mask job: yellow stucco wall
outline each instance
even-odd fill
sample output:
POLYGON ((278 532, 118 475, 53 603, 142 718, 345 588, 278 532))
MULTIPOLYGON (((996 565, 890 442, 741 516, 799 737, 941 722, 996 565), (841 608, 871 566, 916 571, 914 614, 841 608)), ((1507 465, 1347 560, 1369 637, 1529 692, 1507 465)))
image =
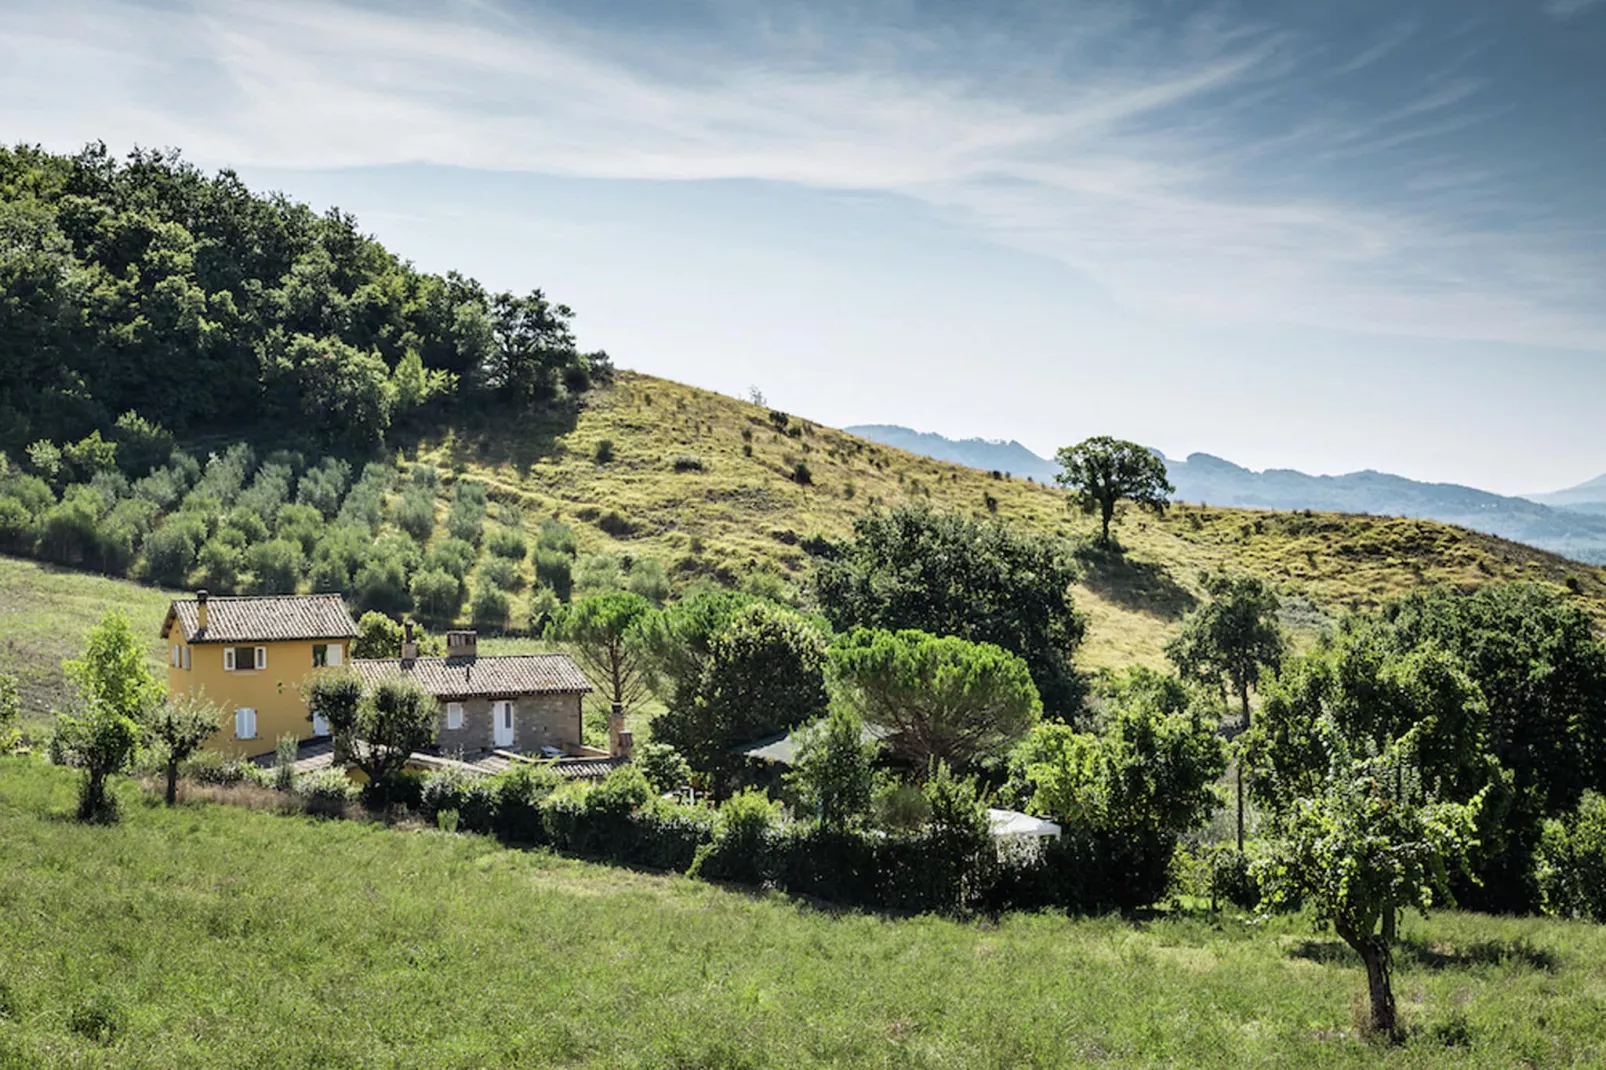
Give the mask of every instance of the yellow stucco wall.
MULTIPOLYGON (((243 644, 238 646, 266 647, 266 668, 226 671, 224 650, 232 644, 200 643, 188 646, 189 669, 182 668, 186 645, 176 628, 169 639, 168 692, 175 697, 184 692, 199 692, 223 709, 222 725, 205 746, 231 754, 249 756, 272 751, 281 735, 309 738, 314 734, 300 692, 301 685, 314 670, 313 641, 243 644), (250 739, 237 739, 235 712, 240 707, 256 709, 256 736, 250 739), (179 651, 180 666, 173 667, 171 653, 175 646, 179 651)), ((341 648, 340 664, 350 664, 349 640, 329 640, 325 645, 341 648)))

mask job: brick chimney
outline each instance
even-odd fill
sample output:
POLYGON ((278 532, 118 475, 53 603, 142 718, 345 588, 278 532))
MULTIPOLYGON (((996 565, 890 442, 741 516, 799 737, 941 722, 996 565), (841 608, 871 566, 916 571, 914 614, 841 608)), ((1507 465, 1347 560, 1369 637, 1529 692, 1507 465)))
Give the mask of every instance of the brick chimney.
POLYGON ((477 658, 477 632, 472 630, 454 630, 446 632, 446 657, 451 658, 477 658))
POLYGON ((415 639, 413 622, 409 620, 404 623, 404 634, 401 646, 401 660, 408 662, 415 660, 418 655, 418 647, 415 639))
POLYGON ((610 712, 608 723, 609 744, 608 748, 610 756, 628 759, 632 757, 633 747, 633 733, 625 729, 625 718, 622 706, 615 702, 610 712))
POLYGON ((197 630, 202 631, 207 630, 209 617, 208 608, 209 592, 204 589, 196 591, 197 619, 197 630))

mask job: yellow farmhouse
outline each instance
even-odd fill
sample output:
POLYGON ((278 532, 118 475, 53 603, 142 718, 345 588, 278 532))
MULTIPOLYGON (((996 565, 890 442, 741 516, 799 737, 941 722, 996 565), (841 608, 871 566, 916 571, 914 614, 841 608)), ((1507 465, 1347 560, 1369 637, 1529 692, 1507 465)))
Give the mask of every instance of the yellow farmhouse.
POLYGON ((340 595, 211 597, 203 590, 193 598, 173 600, 160 633, 169 646, 168 695, 200 692, 224 709, 223 723, 207 745, 234 755, 250 756, 273 750, 278 739, 286 734, 301 739, 329 734, 326 725, 311 720, 300 687, 313 670, 350 664, 350 645, 358 630, 340 595))

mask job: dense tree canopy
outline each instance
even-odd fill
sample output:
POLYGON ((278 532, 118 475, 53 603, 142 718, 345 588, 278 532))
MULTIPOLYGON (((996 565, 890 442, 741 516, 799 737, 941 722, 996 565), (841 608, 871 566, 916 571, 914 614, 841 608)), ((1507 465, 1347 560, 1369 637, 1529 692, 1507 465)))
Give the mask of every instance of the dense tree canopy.
POLYGON ((98 143, 68 157, 25 146, 0 150, 0 449, 15 450, 38 440, 74 441, 132 411, 149 427, 184 432, 271 424, 365 447, 406 411, 456 394, 462 400, 491 395, 524 405, 585 389, 593 376, 609 372, 605 354, 581 354, 570 329, 571 311, 541 295, 491 294, 471 278, 420 273, 359 230, 354 217, 333 209, 321 215, 279 194, 254 194, 229 170, 209 177, 171 152, 136 151, 120 162, 98 143))
POLYGON ((924 509, 899 509, 865 515, 855 522, 854 537, 842 547, 839 556, 822 564, 818 577, 818 599, 825 614, 839 631, 861 626, 892 631, 911 629, 996 645, 1023 658, 1029 668, 1046 713, 1064 720, 1079 711, 1085 688, 1071 661, 1086 625, 1075 607, 1069 590, 1078 573, 1062 547, 1052 541, 1017 532, 999 523, 978 523, 958 515, 940 515, 924 509))
POLYGON ((842 686, 843 696, 867 722, 887 730, 893 752, 925 771, 935 760, 961 766, 1004 755, 1039 719, 1042 705, 1024 660, 992 644, 974 643, 952 636, 937 637, 914 629, 895 632, 857 628, 832 645, 832 672, 842 686))

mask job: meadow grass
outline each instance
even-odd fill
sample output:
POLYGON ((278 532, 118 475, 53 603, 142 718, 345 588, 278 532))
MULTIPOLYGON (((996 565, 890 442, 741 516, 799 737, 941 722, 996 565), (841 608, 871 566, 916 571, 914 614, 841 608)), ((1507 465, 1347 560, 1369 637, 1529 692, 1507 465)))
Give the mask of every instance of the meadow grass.
POLYGON ((1396 983, 1411 1039, 1392 1049, 1356 1037, 1353 1009, 1363 985, 1354 955, 1294 917, 1257 924, 1237 918, 1179 914, 1138 921, 1023 915, 973 922, 836 913, 787 899, 506 849, 484 838, 294 817, 196 802, 166 811, 128 782, 118 786, 125 819, 114 827, 83 827, 68 820, 76 781, 72 772, 15 757, 0 763, 0 1066, 169 1066, 992 1067, 1087 1065, 1599 1065, 1606 1056, 1606 929, 1579 924, 1446 913, 1406 924, 1396 983))
POLYGON ((25 727, 33 731, 44 724, 50 711, 68 700, 68 686, 61 666, 62 660, 81 656, 86 636, 108 607, 119 607, 129 616, 137 636, 144 641, 157 678, 165 680, 164 643, 158 633, 172 594, 124 580, 68 570, 28 560, 0 556, 0 672, 16 674, 22 689, 25 727))

